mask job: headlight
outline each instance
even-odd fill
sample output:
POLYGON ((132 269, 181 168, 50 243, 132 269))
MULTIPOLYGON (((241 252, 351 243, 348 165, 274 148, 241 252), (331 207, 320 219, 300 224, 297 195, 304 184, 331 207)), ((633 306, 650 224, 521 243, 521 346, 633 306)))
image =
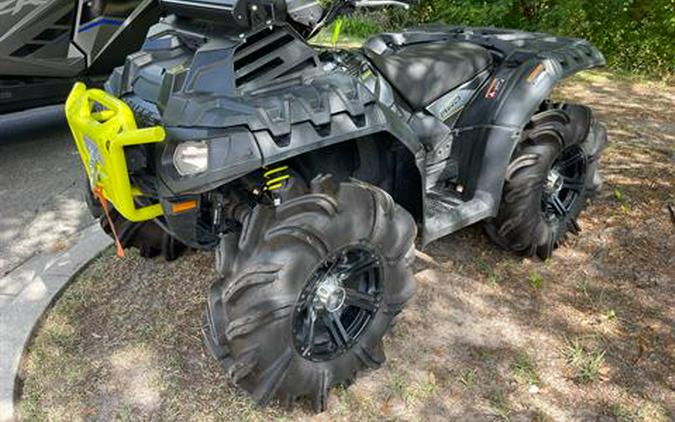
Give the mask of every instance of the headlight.
POLYGON ((176 169, 181 176, 184 176, 198 174, 204 172, 208 169, 208 144, 204 141, 189 141, 178 144, 173 155, 173 162, 176 169))

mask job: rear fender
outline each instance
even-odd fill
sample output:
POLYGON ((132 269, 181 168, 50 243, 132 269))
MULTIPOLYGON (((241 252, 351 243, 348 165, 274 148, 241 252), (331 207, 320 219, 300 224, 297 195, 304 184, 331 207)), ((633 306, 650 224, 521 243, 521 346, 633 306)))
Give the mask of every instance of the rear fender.
MULTIPOLYGON (((468 198, 478 195, 492 199, 492 216, 496 215, 501 198, 506 170, 512 155, 522 135, 522 131, 543 102, 548 98, 555 87, 563 78, 573 74, 561 64, 561 61, 552 57, 543 58, 539 55, 526 61, 515 69, 506 65, 501 66, 478 93, 476 98, 463 114, 456 126, 453 154, 462 164, 459 174, 459 184, 463 185, 465 194, 468 198)), ((589 68, 593 62, 589 62, 589 68)))

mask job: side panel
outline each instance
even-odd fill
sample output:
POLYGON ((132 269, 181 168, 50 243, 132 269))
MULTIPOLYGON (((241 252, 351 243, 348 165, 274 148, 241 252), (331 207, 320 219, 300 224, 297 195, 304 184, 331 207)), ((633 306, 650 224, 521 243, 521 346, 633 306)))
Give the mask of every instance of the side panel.
POLYGON ((122 63, 126 55, 136 50, 141 46, 150 25, 158 21, 160 14, 158 0, 94 0, 90 1, 62 0, 0 0, 0 75, 23 77, 73 77, 86 70, 92 75, 110 72, 113 67, 122 63))
POLYGON ((252 131, 241 126, 225 129, 192 128, 188 129, 174 128, 167 128, 167 144, 162 155, 160 176, 166 188, 165 194, 175 195, 184 192, 198 193, 208 191, 220 185, 227 183, 255 170, 278 163, 308 152, 354 139, 385 132, 392 136, 407 148, 415 158, 419 171, 422 165, 423 151, 415 134, 398 119, 390 115, 390 111, 381 107, 378 103, 370 103, 364 107, 361 114, 353 115, 343 111, 329 114, 327 122, 319 126, 312 123, 311 114, 303 121, 288 126, 288 134, 276 136, 267 129, 252 131), (211 146, 209 171, 201 175, 189 177, 180 177, 175 171, 171 159, 176 142, 190 139, 206 140, 211 146))
POLYGON ((74 76, 85 68, 85 59, 79 51, 71 47, 72 24, 76 3, 72 0, 39 0, 28 2, 17 0, 0 1, 0 75, 25 77, 34 76, 56 76, 61 77, 74 76))
POLYGON ((92 74, 108 73, 116 66, 122 64, 127 55, 138 50, 142 45, 149 27, 159 20, 161 11, 157 0, 120 0, 108 3, 101 11, 99 16, 82 16, 81 10, 73 42, 86 54, 88 66, 87 73, 92 74))

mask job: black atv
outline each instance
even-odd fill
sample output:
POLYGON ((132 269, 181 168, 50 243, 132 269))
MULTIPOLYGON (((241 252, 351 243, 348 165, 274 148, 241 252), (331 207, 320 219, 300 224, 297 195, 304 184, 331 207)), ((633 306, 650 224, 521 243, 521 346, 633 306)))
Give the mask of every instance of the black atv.
POLYGON ((149 26, 157 22, 161 14, 157 0, 0 0, 0 113, 15 111, 27 108, 63 102, 75 81, 85 79, 90 84, 101 86, 113 68, 123 63, 126 55, 140 48, 149 26))
POLYGON ((217 269, 222 276, 210 288, 203 329, 207 347, 222 364, 233 383, 250 393, 262 406, 276 399, 286 404, 306 395, 312 398, 316 411, 324 410, 331 386, 351 383, 361 369, 379 367, 385 359, 381 340, 414 292, 413 262, 418 227, 422 246, 477 222, 484 222, 490 235, 501 248, 546 260, 569 233, 579 233, 577 219, 588 197, 599 188, 598 161, 608 137, 587 106, 551 102, 547 98, 558 81, 578 71, 606 64, 602 55, 586 41, 509 30, 434 26, 376 35, 359 50, 342 51, 311 46, 306 40, 342 13, 357 7, 402 4, 389 0, 319 2, 252 0, 164 0, 167 16, 149 30, 144 46, 110 76, 105 92, 76 85, 67 103, 67 114, 92 187, 103 208, 90 196, 91 209, 122 247, 137 246, 144 256, 162 255, 173 260, 184 247, 215 251, 217 269))

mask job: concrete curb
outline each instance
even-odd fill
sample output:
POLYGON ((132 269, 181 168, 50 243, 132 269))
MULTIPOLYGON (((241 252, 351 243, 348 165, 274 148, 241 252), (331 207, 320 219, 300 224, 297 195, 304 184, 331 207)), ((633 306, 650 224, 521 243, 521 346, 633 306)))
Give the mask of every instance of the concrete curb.
POLYGON ((56 296, 85 265, 113 242, 96 224, 83 230, 76 241, 68 250, 54 253, 41 254, 29 260, 0 280, 3 291, 10 291, 12 295, 5 295, 0 303, 0 422, 14 421, 14 405, 17 376, 21 357, 35 327, 43 313, 49 306, 56 296))

